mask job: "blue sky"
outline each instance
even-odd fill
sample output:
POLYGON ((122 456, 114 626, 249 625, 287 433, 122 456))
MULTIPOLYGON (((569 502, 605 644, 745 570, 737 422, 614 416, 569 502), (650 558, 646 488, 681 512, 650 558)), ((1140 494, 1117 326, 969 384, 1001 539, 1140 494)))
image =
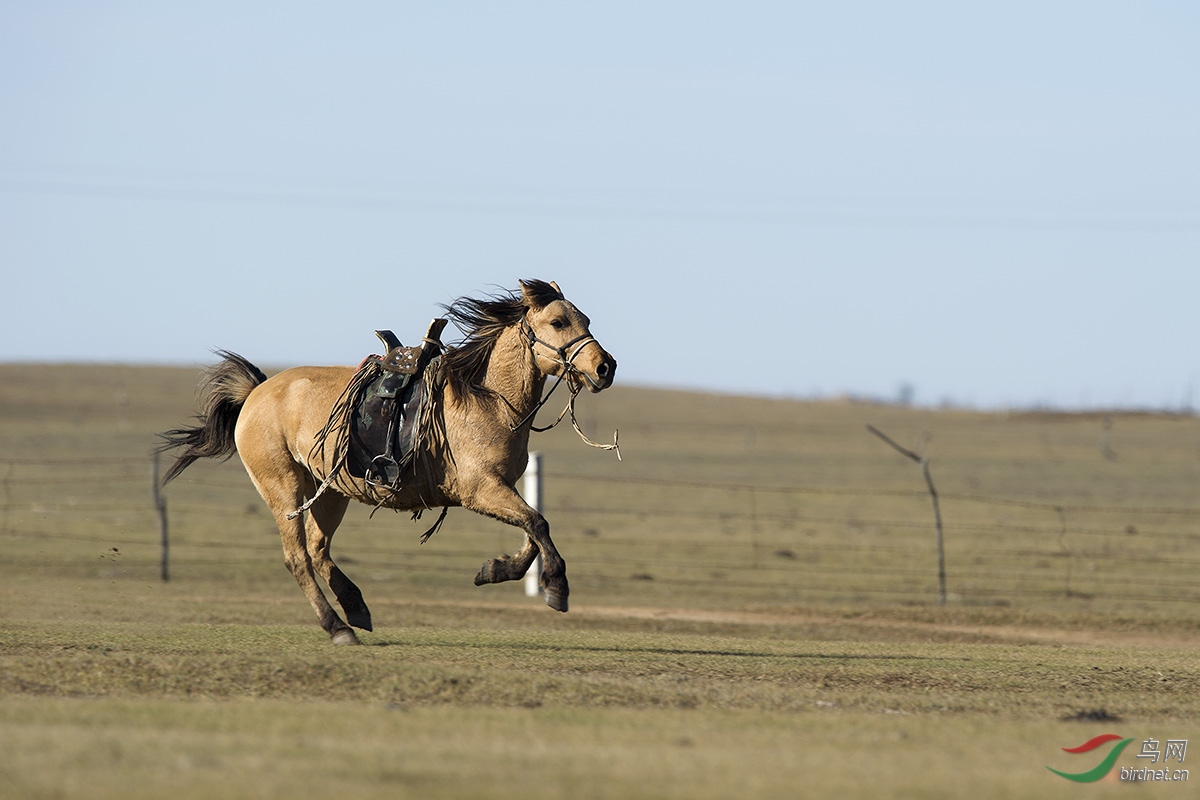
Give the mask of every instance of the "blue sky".
POLYGON ((627 383, 794 397, 895 396, 906 383, 925 404, 1179 407, 1200 404, 1196 311, 1200 288, 1200 6, 1184 2, 830 3, 137 3, 1 2, 0 21, 0 263, 6 277, 0 328, 0 361, 52 360, 198 364, 225 347, 269 368, 302 363, 354 363, 375 348, 375 327, 416 339, 443 301, 515 285, 521 276, 554 279, 593 319, 593 331, 621 362, 617 379, 627 383))

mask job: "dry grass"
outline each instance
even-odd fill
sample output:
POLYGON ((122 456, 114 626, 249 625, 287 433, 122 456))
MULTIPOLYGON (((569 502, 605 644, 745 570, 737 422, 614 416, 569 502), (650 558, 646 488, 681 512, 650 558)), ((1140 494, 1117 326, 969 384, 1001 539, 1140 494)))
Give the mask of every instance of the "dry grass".
MULTIPOLYGON (((369 798, 559 797, 612 798, 845 797, 1053 797, 1063 787, 1047 783, 1043 763, 1053 759, 1047 742, 1075 741, 1079 732, 1060 722, 1028 726, 961 718, 943 724, 903 717, 834 712, 802 716, 775 713, 660 711, 443 708, 406 710, 316 702, 303 706, 278 702, 184 703, 165 701, 20 701, 0 706, 1 731, 18 727, 23 735, 12 750, 22 771, 0 766, 6 786, 19 797, 288 797, 330 793, 369 798)), ((1088 786, 1100 798, 1111 794, 1088 786)))
MULTIPOLYGON (((519 533, 459 511, 427 546, 415 545, 421 524, 354 511, 337 540, 337 557, 363 588, 377 624, 362 648, 330 648, 282 563, 272 525, 237 463, 197 465, 170 489, 173 581, 161 584, 147 459, 153 432, 184 422, 192 403, 193 371, 125 368, 0 366, 0 538, 7 570, 0 596, 0 778, 16 797, 277 797, 334 791, 368 797, 582 796, 587 797, 1052 797, 1067 785, 1043 766, 1074 767, 1059 750, 1111 729, 1128 737, 1187 738, 1200 720, 1196 567, 1200 541, 1191 507, 1200 470, 1200 423, 1189 418, 1118 415, 1107 430, 1102 417, 931 412, 844 404, 810 404, 618 389, 580 404, 589 432, 621 427, 624 464, 582 447, 568 430, 545 435, 547 512, 572 575, 573 611, 559 616, 509 586, 474 588, 469 580, 483 558, 516 545, 519 533), (936 607, 929 508, 917 470, 864 431, 865 421, 930 454, 946 514, 951 603, 936 607), (1117 718, 1093 723, 1062 720, 1101 708, 1117 718)), ((1145 788, 1178 797, 1177 785, 1145 788)), ((1125 787, 1087 787, 1101 797, 1125 787)))
MULTIPOLYGON (((309 625, 135 621, 5 621, 0 649, 0 779, 26 797, 199 797, 250 796, 281 797, 316 788, 370 797, 473 797, 522 795, 536 797, 771 797, 794 796, 1052 797, 1063 789, 1043 764, 1064 766, 1060 750, 1116 726, 1125 736, 1187 737, 1200 715, 1200 680, 1192 647, 1063 644, 1052 629, 1032 627, 1029 641, 1018 631, 875 616, 707 619, 705 615, 581 609, 565 617, 516 605, 432 604, 385 607, 388 634, 365 634, 365 648, 332 648, 316 639, 309 625), (1101 707, 1119 720, 1090 724, 1062 720, 1101 707)), ((173 604, 155 602, 173 591, 151 585, 125 594, 130 605, 175 616, 173 604)), ((80 603, 103 602, 104 586, 74 587, 80 603)))

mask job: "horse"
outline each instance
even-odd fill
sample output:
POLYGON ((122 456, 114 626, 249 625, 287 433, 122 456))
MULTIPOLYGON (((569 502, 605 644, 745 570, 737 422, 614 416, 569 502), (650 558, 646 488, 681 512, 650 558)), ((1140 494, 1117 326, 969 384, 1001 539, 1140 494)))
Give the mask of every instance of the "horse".
POLYGON ((420 376, 435 423, 394 485, 381 495, 378 485, 340 470, 323 442, 339 401, 357 372, 353 367, 301 366, 268 376, 236 352, 216 351, 224 360, 207 370, 201 384, 202 403, 196 426, 162 432, 160 452, 183 449, 163 478, 164 486, 200 458, 228 459, 236 452, 278 526, 285 561, 333 644, 359 644, 354 628, 373 631, 371 615, 360 590, 331 559, 330 544, 351 500, 419 514, 432 507, 462 507, 524 530, 526 538, 520 551, 486 560, 475 577, 475 586, 521 579, 540 554, 542 566, 540 581, 547 606, 560 612, 568 611, 569 588, 565 563, 552 540, 548 521, 522 498, 515 487, 528 462, 529 438, 548 376, 570 385, 572 402, 583 387, 595 394, 613 385, 617 362, 590 333, 590 321, 552 281, 521 280, 519 289, 481 298, 459 298, 443 308, 465 338, 445 350, 420 376), (318 573, 340 604, 345 620, 334 609, 316 581, 318 573))

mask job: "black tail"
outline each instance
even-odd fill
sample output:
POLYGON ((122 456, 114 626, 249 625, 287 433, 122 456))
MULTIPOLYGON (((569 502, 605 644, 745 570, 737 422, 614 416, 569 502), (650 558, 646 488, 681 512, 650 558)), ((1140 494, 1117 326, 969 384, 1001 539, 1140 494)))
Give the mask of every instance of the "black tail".
POLYGON ((227 461, 236 451, 234 436, 236 423, 242 407, 251 391, 267 379, 264 373, 244 358, 236 354, 221 350, 216 353, 224 360, 206 371, 201 387, 204 397, 201 413, 194 418, 200 423, 197 427, 174 429, 158 435, 164 441, 155 451, 161 453, 180 448, 186 448, 162 478, 163 485, 169 483, 195 461, 201 458, 218 458, 227 461))

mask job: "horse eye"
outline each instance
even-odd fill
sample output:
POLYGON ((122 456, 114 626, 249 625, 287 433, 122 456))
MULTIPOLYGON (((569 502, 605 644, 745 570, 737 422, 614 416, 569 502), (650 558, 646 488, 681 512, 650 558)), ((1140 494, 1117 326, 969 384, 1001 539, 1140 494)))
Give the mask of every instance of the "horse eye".
POLYGON ((552 320, 550 324, 554 329, 559 330, 565 327, 566 324, 564 320, 560 318, 557 318, 552 320))

